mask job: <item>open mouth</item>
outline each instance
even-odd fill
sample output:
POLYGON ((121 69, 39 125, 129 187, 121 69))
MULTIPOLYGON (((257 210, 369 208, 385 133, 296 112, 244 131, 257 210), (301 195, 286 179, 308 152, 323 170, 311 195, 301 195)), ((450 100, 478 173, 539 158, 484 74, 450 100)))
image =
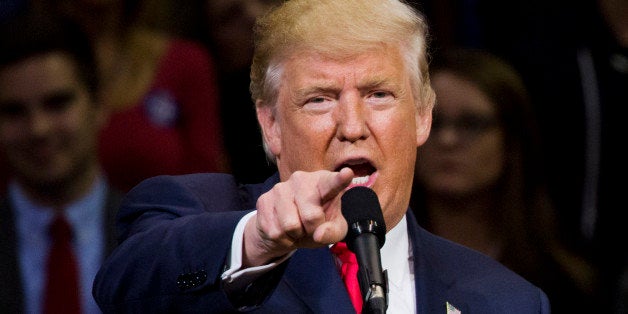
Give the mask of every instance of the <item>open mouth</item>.
POLYGON ((369 161, 365 160, 361 160, 359 161, 352 161, 344 163, 335 170, 338 171, 343 168, 347 167, 352 169, 355 175, 352 181, 351 186, 361 185, 362 186, 368 185, 370 180, 370 176, 377 170, 369 161))

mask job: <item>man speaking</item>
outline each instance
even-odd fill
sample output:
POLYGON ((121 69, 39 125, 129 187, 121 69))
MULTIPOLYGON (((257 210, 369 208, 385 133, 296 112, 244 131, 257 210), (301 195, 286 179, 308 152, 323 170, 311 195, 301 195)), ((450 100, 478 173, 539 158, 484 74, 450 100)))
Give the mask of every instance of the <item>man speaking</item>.
POLYGON ((251 91, 268 158, 276 162, 279 172, 263 183, 240 185, 228 174, 199 174, 157 177, 144 181, 129 193, 118 215, 122 242, 101 269, 94 284, 94 295, 103 312, 189 312, 220 313, 242 311, 265 313, 354 313, 368 310, 369 296, 359 295, 353 303, 332 248, 345 239, 350 228, 341 210, 342 196, 353 187, 367 187, 375 193, 380 204, 386 232, 381 252, 382 269, 386 272, 387 313, 550 313, 545 293, 490 258, 430 234, 420 227, 408 209, 417 149, 429 136, 434 98, 429 79, 426 51, 426 20, 410 6, 398 0, 289 0, 257 21, 255 32, 255 51, 251 73, 251 91))

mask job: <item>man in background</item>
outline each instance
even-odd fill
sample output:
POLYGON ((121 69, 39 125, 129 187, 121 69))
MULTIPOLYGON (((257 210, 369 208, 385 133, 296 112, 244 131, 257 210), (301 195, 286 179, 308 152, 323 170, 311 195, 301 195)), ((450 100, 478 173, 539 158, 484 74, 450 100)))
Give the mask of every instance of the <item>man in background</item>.
POLYGON ((99 131, 105 120, 105 114, 94 98, 98 86, 90 45, 77 26, 34 11, 23 11, 3 23, 0 31, 0 152, 10 171, 7 189, 0 200, 0 278, 4 279, 0 287, 0 311, 13 313, 101 313, 90 294, 94 276, 100 264, 114 245, 113 219, 121 198, 120 194, 109 187, 98 163, 96 145, 99 131))

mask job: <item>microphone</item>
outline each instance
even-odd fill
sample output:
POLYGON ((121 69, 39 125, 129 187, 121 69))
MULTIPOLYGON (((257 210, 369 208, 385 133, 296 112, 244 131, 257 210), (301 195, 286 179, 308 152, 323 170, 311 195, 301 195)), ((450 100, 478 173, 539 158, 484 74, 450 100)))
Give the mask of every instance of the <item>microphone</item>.
POLYGON ((386 226, 377 195, 372 189, 361 186, 356 186, 346 191, 341 198, 341 211, 348 224, 348 232, 344 240, 349 248, 356 256, 358 264, 358 280, 363 299, 363 313, 385 313, 388 305, 388 284, 387 271, 382 271, 380 250, 385 241, 386 226))

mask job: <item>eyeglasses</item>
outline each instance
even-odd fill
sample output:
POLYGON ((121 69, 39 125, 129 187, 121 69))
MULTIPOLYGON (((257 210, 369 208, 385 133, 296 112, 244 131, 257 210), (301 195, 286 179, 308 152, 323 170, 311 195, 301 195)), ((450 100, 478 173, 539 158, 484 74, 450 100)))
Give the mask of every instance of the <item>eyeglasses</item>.
POLYGON ((496 127, 498 123, 496 118, 489 116, 484 116, 477 114, 468 114, 463 114, 453 118, 445 117, 441 114, 434 115, 431 129, 433 133, 439 133, 446 129, 449 129, 453 131, 459 136, 466 140, 473 140, 478 136, 496 127))

